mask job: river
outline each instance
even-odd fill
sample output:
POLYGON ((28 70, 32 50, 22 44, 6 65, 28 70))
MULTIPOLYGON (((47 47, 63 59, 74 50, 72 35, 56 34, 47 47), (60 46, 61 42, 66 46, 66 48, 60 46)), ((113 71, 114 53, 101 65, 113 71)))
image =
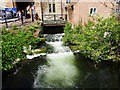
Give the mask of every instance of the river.
POLYGON ((62 37, 64 36, 64 33, 60 33, 62 34, 44 34, 44 37, 46 37, 46 44, 47 52, 45 55, 41 55, 31 60, 27 59, 24 61, 26 62, 14 71, 16 72, 10 73, 8 77, 3 78, 3 88, 33 88, 37 90, 37 89, 42 88, 120 88, 120 63, 113 63, 109 61, 104 61, 101 63, 96 65, 93 61, 89 59, 84 57, 80 52, 72 52, 69 47, 64 45, 62 41, 62 37))

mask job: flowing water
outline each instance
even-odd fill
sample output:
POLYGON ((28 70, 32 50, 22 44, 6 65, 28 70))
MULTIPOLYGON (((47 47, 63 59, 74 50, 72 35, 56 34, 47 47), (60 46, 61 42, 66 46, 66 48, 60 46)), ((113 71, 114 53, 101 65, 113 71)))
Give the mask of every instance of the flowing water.
POLYGON ((63 45, 62 38, 65 35, 63 34, 44 34, 44 37, 46 37, 46 43, 43 47, 47 47, 47 52, 46 54, 42 54, 39 56, 33 59, 26 59, 24 63, 12 73, 9 74, 8 77, 3 78, 3 88, 32 88, 36 89, 43 88, 120 88, 120 63, 114 63, 106 61, 104 61, 101 63, 96 65, 90 59, 86 58, 79 52, 75 52, 73 53, 68 46, 63 45))
MULTIPOLYGON (((46 88, 56 87, 60 88, 61 87, 73 87, 77 84, 75 84, 77 78, 79 74, 79 72, 76 66, 75 65, 76 61, 75 63, 75 57, 71 50, 70 50, 68 46, 63 46, 62 38, 62 34, 58 34, 54 35, 48 35, 47 36, 48 39, 51 36, 52 36, 51 40, 47 39, 47 40, 46 43, 51 46, 53 47, 53 53, 48 53, 46 57, 46 58, 48 62, 48 64, 46 65, 40 66, 37 72, 37 77, 35 77, 34 87, 36 88, 40 88, 40 87, 44 88, 48 87, 46 88)), ((46 35, 45 36, 46 38, 46 35)))

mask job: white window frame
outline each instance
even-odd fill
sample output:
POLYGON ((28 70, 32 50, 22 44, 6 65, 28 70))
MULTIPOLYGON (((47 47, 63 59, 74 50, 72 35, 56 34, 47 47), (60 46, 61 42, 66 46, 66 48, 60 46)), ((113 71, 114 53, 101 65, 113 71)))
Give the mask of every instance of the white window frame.
POLYGON ((120 4, 118 4, 120 1, 120 0, 116 0, 116 5, 120 5, 120 4))
POLYGON ((97 10, 97 8, 95 7, 91 7, 89 10, 89 14, 89 15, 96 16, 97 10), (91 13, 91 9, 93 9, 92 14, 90 14, 91 13), (94 9, 96 9, 95 13, 94 11, 93 13, 94 9))
POLYGON ((52 5, 50 6, 52 7, 49 6, 49 9, 51 8, 51 12, 50 11, 50 9, 49 12, 49 13, 57 13, 56 12, 56 0, 49 0, 49 5, 52 5), (53 6, 53 5, 55 5, 54 9, 53 6), (55 12, 54 11, 55 9, 55 12))
POLYGON ((66 4, 69 4, 71 1, 72 0, 66 0, 66 4))
POLYGON ((120 13, 120 9, 118 7, 115 12, 116 14, 120 13))

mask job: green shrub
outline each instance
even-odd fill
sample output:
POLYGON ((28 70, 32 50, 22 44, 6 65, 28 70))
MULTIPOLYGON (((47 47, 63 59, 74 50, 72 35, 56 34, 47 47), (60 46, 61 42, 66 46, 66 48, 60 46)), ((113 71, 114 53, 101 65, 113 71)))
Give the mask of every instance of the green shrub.
POLYGON ((27 53, 28 55, 32 55, 33 54, 31 50, 27 50, 27 53))
POLYGON ((18 30, 17 25, 13 25, 12 28, 13 30, 17 30, 17 28, 18 30))
POLYGON ((34 27, 30 27, 29 30, 33 32, 35 32, 36 31, 34 27))
POLYGON ((37 22, 37 25, 40 25, 40 22, 37 22))
POLYGON ((71 28, 71 24, 69 23, 66 24, 64 29, 65 35, 63 39, 64 42, 70 42, 72 44, 77 44, 77 46, 81 51, 84 54, 88 57, 97 62, 97 63, 101 61, 102 60, 113 60, 117 61, 120 60, 120 54, 119 50, 120 46, 120 23, 116 20, 116 16, 112 16, 112 17, 104 19, 100 17, 93 17, 93 21, 92 22, 89 18, 88 23, 89 24, 85 24, 85 26, 78 26, 75 27, 74 30, 71 28), (97 23, 95 24, 94 20, 95 21, 96 19, 97 23))
MULTIPOLYGON (((24 31, 21 32, 20 30, 15 31, 18 32, 14 34, 7 31, 3 29, 2 38, 2 66, 3 70, 8 70, 14 67, 16 65, 12 63, 16 62, 15 59, 19 58, 20 60, 26 57, 25 53, 23 51, 23 46, 28 47, 29 47, 30 44, 32 46, 32 50, 33 49, 37 47, 37 42, 38 44, 40 40, 39 36, 38 38, 35 38, 32 34, 32 32, 28 32, 24 30, 24 31)), ((29 54, 31 54, 30 52, 29 54)))

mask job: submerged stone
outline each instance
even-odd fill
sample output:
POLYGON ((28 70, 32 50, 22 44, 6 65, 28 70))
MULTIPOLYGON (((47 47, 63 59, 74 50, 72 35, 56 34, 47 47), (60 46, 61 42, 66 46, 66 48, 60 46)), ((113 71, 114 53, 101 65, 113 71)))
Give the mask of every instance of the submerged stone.
POLYGON ((72 51, 76 51, 79 50, 78 46, 70 46, 70 48, 72 51))
POLYGON ((47 52, 47 49, 45 48, 43 49, 36 49, 32 51, 32 52, 36 54, 45 53, 47 52))
POLYGON ((46 38, 40 38, 40 41, 45 42, 46 40, 46 38))

